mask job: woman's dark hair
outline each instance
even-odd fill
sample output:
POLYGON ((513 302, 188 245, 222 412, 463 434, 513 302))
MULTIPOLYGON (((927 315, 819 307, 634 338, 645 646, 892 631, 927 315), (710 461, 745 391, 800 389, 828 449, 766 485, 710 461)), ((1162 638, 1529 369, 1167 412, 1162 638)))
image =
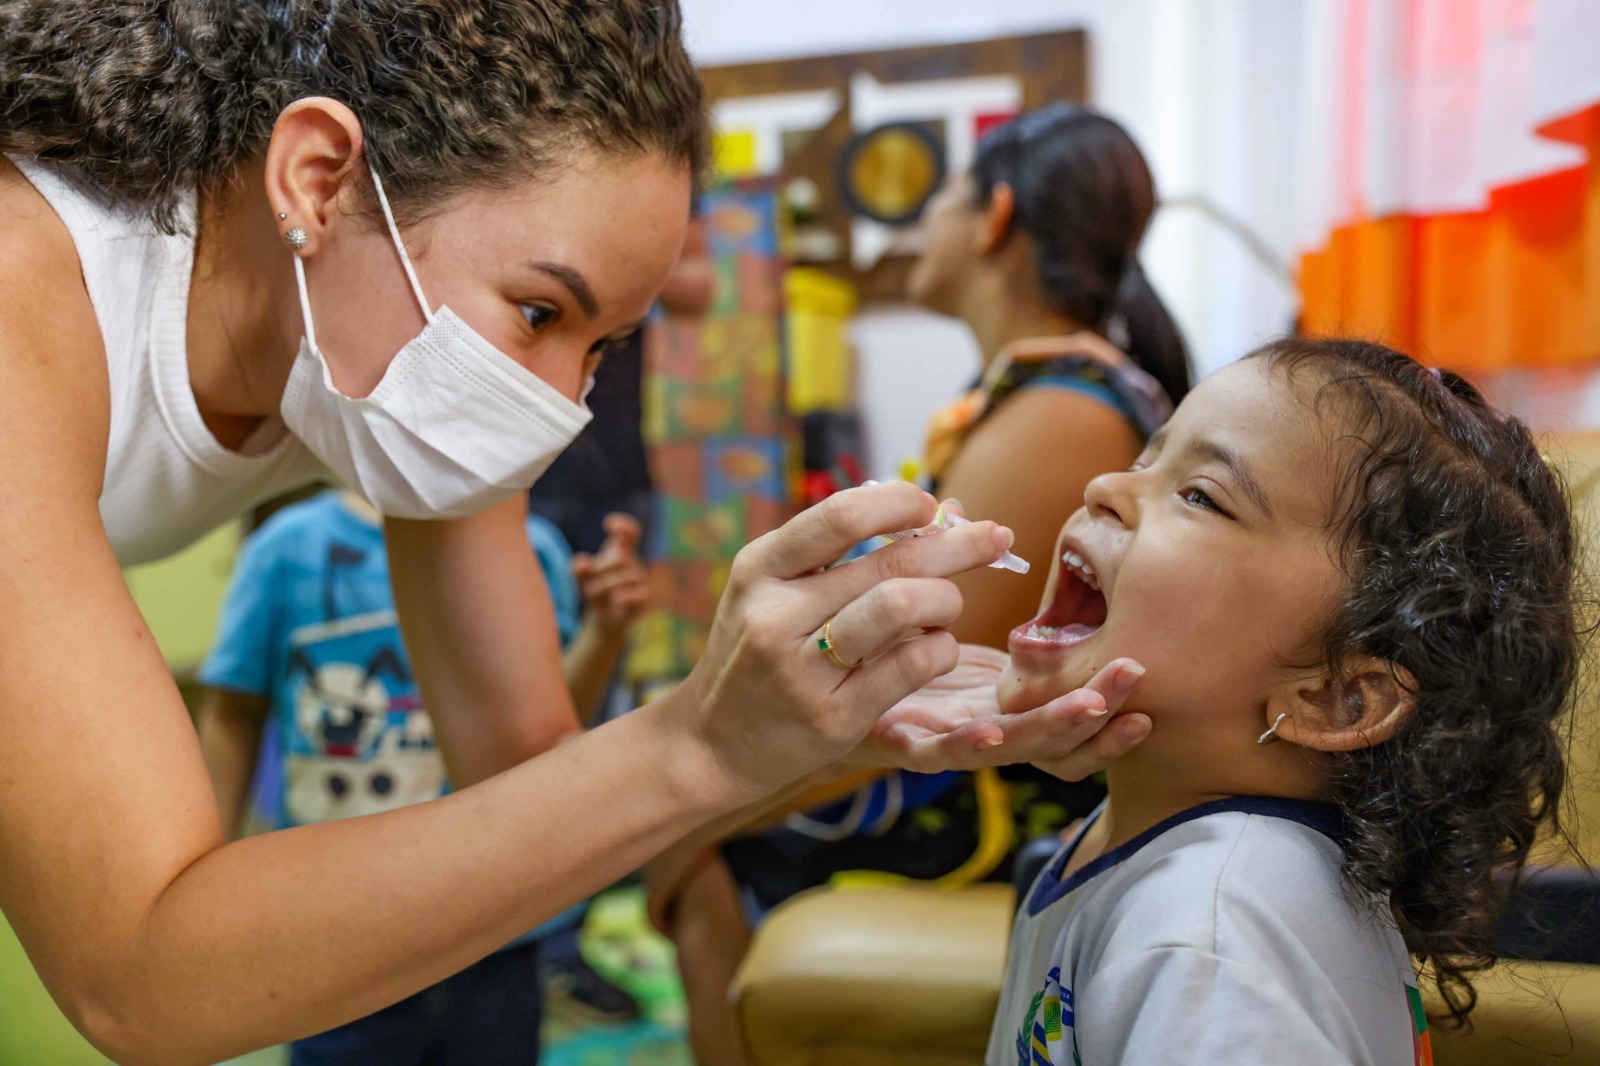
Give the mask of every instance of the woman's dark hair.
POLYGON ((1352 655, 1376 656, 1408 672, 1416 704, 1389 741, 1334 756, 1333 799, 1348 818, 1344 871, 1351 884, 1388 900, 1410 947, 1432 971, 1452 1022, 1462 1024, 1477 1000, 1470 977, 1494 963, 1492 927, 1543 828, 1562 832, 1559 804, 1566 775, 1562 724, 1576 685, 1585 642, 1578 616, 1575 536, 1565 486, 1521 421, 1493 410, 1474 386, 1452 372, 1431 370, 1395 350, 1356 340, 1287 339, 1252 353, 1285 371, 1332 426, 1329 451, 1342 462, 1334 539, 1350 584, 1326 634, 1322 654, 1336 679, 1352 655))
POLYGON ((81 185, 114 203, 147 213, 171 230, 181 196, 226 190, 240 166, 263 154, 279 112, 296 98, 325 95, 349 105, 363 123, 367 148, 399 213, 413 220, 462 187, 512 185, 551 170, 576 146, 627 156, 659 151, 699 173, 707 149, 702 86, 681 42, 681 13, 674 0, 94 0, 0 0, 0 149, 64 164, 81 185))
POLYGON ((1174 404, 1191 388, 1186 348, 1175 323, 1143 274, 1136 254, 1157 203, 1153 180, 1139 148, 1121 126, 1107 117, 1074 105, 1054 104, 1031 111, 991 131, 979 142, 972 171, 980 204, 988 204, 996 185, 1008 185, 1015 195, 1014 226, 1031 237, 1042 287, 1058 311, 1107 336, 1163 385, 1174 404))

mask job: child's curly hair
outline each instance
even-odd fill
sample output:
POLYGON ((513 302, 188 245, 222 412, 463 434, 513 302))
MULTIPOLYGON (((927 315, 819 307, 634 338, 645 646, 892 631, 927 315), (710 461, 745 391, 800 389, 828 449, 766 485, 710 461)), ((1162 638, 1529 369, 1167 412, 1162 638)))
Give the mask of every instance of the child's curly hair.
POLYGON ((1323 655, 1334 674, 1351 655, 1369 654, 1403 667, 1415 681, 1415 706, 1391 740, 1334 757, 1332 798, 1349 819, 1343 871, 1350 882, 1389 901, 1409 945, 1433 974, 1454 1025, 1462 1025, 1477 1001, 1471 977, 1495 962, 1491 930, 1542 827, 1561 831, 1559 804, 1566 772, 1560 728, 1579 672, 1583 644, 1575 609, 1575 537, 1563 479, 1546 461, 1523 422, 1492 410, 1473 384, 1448 371, 1433 371, 1389 347, 1353 340, 1285 339, 1252 352, 1295 378, 1312 377, 1314 406, 1328 405, 1342 431, 1331 445, 1348 458, 1335 526, 1349 588, 1325 636, 1323 655))

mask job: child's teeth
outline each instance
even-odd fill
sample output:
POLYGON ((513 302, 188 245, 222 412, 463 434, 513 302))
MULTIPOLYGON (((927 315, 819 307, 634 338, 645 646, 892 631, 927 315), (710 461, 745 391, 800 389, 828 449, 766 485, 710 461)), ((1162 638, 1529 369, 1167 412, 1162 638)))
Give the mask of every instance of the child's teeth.
POLYGON ((1044 640, 1055 640, 1059 635, 1061 631, 1058 627, 1048 626, 1035 624, 1031 626, 1028 632, 1029 637, 1033 639, 1044 640))

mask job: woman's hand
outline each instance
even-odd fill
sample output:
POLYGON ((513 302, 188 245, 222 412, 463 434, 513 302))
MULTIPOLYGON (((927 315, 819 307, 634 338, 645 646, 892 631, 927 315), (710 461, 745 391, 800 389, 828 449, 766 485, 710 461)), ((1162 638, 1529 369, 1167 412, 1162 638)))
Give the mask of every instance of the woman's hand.
POLYGON ((1100 670, 1086 685, 1033 710, 1011 715, 1000 714, 994 688, 1009 657, 984 645, 961 645, 959 666, 890 709, 845 761, 847 767, 894 766, 922 773, 1029 762, 1064 780, 1077 780, 1096 772, 1143 741, 1149 735, 1151 720, 1141 713, 1119 713, 1143 674, 1143 668, 1130 659, 1117 659, 1100 670))
POLYGON ((722 769, 757 798, 841 757, 861 742, 884 712, 958 665, 958 644, 944 629, 961 613, 961 597, 947 577, 994 561, 1011 544, 1010 532, 986 521, 891 545, 847 565, 823 569, 855 544, 876 535, 929 525, 935 513, 935 500, 908 483, 891 483, 840 492, 744 548, 736 560, 703 657, 689 679, 665 699, 674 701, 673 716, 694 731, 722 769), (853 668, 838 666, 818 644, 822 629, 829 621, 834 652, 853 668))

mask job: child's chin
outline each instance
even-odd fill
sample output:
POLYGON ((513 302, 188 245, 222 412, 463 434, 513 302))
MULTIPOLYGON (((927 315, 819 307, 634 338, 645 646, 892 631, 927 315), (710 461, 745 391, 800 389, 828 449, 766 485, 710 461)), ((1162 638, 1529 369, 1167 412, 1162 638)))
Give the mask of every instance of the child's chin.
POLYGON ((1083 686, 1091 679, 1092 669, 1072 663, 1064 663, 1049 672, 1030 671, 1020 667, 1014 659, 1002 674, 997 686, 997 698, 1000 711, 1005 714, 1023 713, 1040 707, 1083 686))
POLYGON ((1004 714, 1018 714, 1035 709, 1070 690, 1062 688, 1054 675, 1040 676, 1022 671, 1013 662, 1003 673, 997 685, 997 697, 1000 711, 1004 714))

